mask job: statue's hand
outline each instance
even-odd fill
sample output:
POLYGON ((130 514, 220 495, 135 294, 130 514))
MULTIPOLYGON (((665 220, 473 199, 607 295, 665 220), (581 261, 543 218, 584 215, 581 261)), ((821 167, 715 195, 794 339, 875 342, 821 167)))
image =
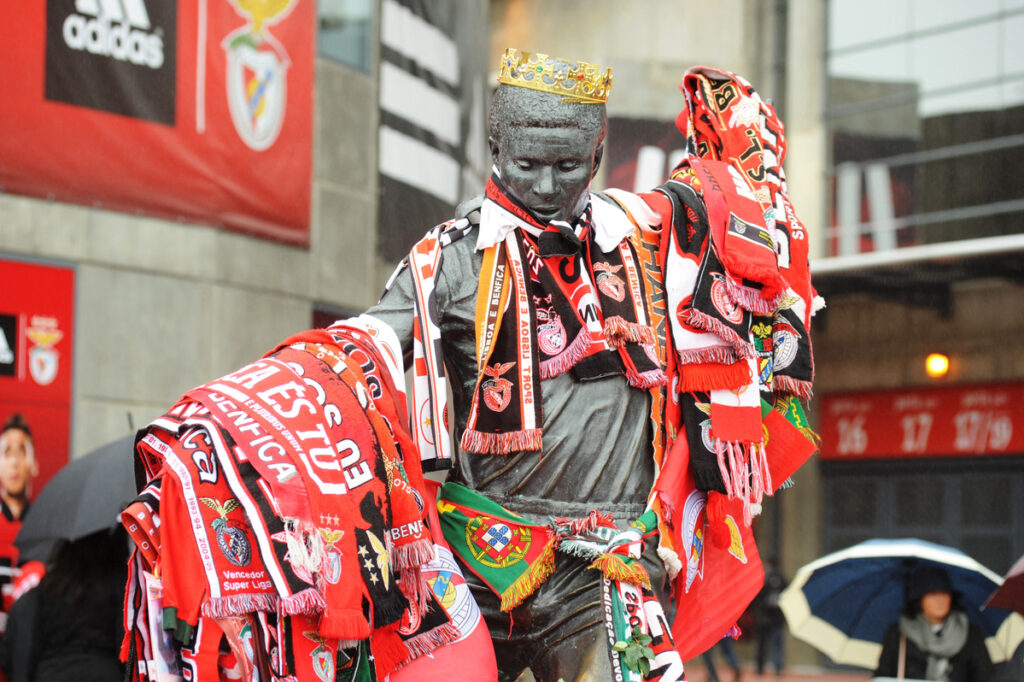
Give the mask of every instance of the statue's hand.
POLYGON ((484 195, 481 194, 465 200, 456 206, 455 217, 457 218, 468 218, 473 213, 479 211, 484 200, 484 195))

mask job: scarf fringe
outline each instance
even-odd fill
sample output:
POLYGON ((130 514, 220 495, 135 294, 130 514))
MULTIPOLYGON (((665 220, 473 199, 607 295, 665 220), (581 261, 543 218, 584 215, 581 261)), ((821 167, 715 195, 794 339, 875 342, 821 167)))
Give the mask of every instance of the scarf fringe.
POLYGON ((630 367, 627 376, 627 380, 630 386, 640 389, 648 389, 653 387, 666 385, 667 378, 663 370, 658 368, 639 373, 636 373, 635 369, 630 367))
POLYGON ((742 338, 732 329, 720 321, 703 312, 690 308, 685 312, 683 322, 688 325, 699 330, 713 333, 730 344, 734 351, 737 359, 745 359, 754 357, 754 350, 751 344, 742 338))
POLYGON ((386 598, 373 600, 373 612, 374 626, 379 628, 395 623, 401 619, 408 607, 408 601, 400 591, 389 594, 386 598))
POLYGON ((713 390, 723 390, 739 388, 747 385, 751 381, 749 365, 745 362, 733 362, 728 364, 709 364, 684 367, 679 374, 678 392, 709 392, 713 390))
POLYGON ((430 587, 425 578, 420 566, 415 566, 401 571, 397 582, 401 591, 411 602, 415 603, 418 608, 421 612, 427 609, 430 587))
MULTIPOLYGON (((747 286, 737 282, 730 277, 726 277, 726 289, 730 297, 744 309, 758 314, 767 315, 774 314, 778 308, 786 287, 784 282, 776 271, 773 276, 778 280, 771 284, 764 284, 760 289, 747 286)), ((761 282, 761 277, 750 277, 744 274, 746 278, 761 282)), ((768 269, 763 272, 768 278, 773 275, 768 269)))
POLYGON ((665 567, 670 581, 675 579, 683 569, 683 565, 676 551, 667 547, 659 546, 656 551, 658 556, 665 567))
POLYGON ((278 611, 283 614, 288 615, 316 615, 324 611, 327 605, 323 596, 314 588, 310 587, 299 592, 279 599, 278 606, 278 611))
POLYGON ((428 536, 406 544, 394 546, 391 555, 392 567, 398 571, 405 571, 419 567, 434 560, 434 546, 432 541, 428 536))
POLYGON ((622 346, 629 342, 641 344, 656 344, 656 335, 654 329, 648 325, 644 325, 634 322, 628 322, 620 316, 608 317, 604 322, 604 336, 609 345, 615 348, 622 346))
POLYGON ((587 329, 583 327, 569 347, 557 356, 544 360, 539 363, 541 379, 545 380, 559 375, 571 369, 581 359, 586 355, 590 345, 590 335, 587 329))
POLYGON ((403 640, 397 631, 398 624, 375 629, 370 641, 370 649, 373 657, 376 679, 385 679, 387 675, 409 660, 409 652, 403 640))
POLYGON ((602 513, 598 510, 591 510, 585 517, 577 518, 555 517, 550 520, 555 527, 556 532, 574 535, 578 535, 592 532, 599 527, 614 527, 614 515, 602 513))
POLYGON ((811 400, 813 393, 813 385, 811 381, 802 380, 776 373, 773 378, 774 380, 776 392, 794 395, 806 401, 811 400))
POLYGON ((604 553, 592 562, 588 568, 600 570, 605 577, 627 583, 650 590, 651 586, 650 577, 639 560, 627 561, 621 556, 610 553, 604 553))
POLYGON ((482 454, 496 454, 505 455, 520 451, 541 451, 541 443, 542 429, 529 429, 499 433, 492 433, 484 432, 473 429, 467 429, 463 434, 460 444, 461 448, 465 451, 482 454))
POLYGON ((255 611, 276 612, 278 605, 278 596, 262 593, 254 593, 252 594, 242 594, 210 599, 202 604, 201 612, 204 617, 219 618, 242 616, 255 611))
POLYGON ((735 364, 738 358, 734 349, 726 346, 708 346, 703 348, 679 350, 677 354, 680 364, 684 365, 699 364, 707 364, 709 363, 727 365, 735 364))
POLYGON ((750 527, 753 517, 760 513, 762 500, 765 494, 772 495, 771 476, 767 461, 767 455, 763 443, 727 441, 716 440, 715 444, 716 458, 728 498, 739 498, 743 504, 744 524, 750 527))
POLYGON ((328 609, 323 615, 318 625, 318 632, 327 637, 337 637, 343 641, 338 643, 357 642, 370 636, 370 627, 361 610, 345 609, 328 609))
POLYGON ((509 612, 524 601, 549 577, 555 572, 555 550, 556 538, 552 537, 546 543, 540 556, 530 564, 528 570, 518 577, 516 581, 501 594, 501 600, 500 611, 509 612))
POLYGON ((411 655, 407 659, 397 666, 396 670, 400 669, 421 656, 429 654, 441 647, 455 642, 461 635, 460 630, 453 623, 449 622, 444 625, 410 639, 404 640, 404 644, 411 655))

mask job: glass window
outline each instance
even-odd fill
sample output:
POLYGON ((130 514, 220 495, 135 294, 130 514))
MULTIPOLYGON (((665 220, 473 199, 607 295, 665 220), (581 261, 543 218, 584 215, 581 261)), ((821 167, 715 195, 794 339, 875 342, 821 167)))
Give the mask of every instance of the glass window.
POLYGON ((830 508, 830 517, 837 525, 850 526, 861 525, 870 526, 875 523, 878 510, 877 491, 877 481, 867 477, 851 477, 844 479, 841 486, 835 486, 827 501, 830 508))
POLYGON ((370 71, 372 55, 373 33, 373 7, 372 0, 318 0, 318 51, 320 55, 366 72, 370 71))
POLYGON ((999 24, 988 22, 984 24, 917 37, 911 43, 910 64, 911 78, 917 82, 924 93, 945 90, 981 79, 987 80, 999 75, 999 24))
POLYGON ((833 50, 840 50, 848 47, 903 35, 910 30, 910 3, 887 0, 833 0, 829 4, 829 47, 833 50), (885 17, 885 21, 880 21, 878 17, 885 17))
POLYGON ((968 3, 961 0, 913 0, 911 4, 911 26, 914 31, 922 31, 944 26, 951 26, 963 23, 983 17, 995 15, 1000 9, 1000 0, 972 0, 968 3))
POLYGON ((828 67, 832 78, 841 77, 881 83, 906 82, 911 80, 910 59, 910 52, 908 44, 904 42, 897 42, 854 51, 843 52, 830 57, 828 67))
POLYGON ((1024 33, 1024 14, 1016 14, 1005 19, 1001 24, 1001 31, 999 45, 1001 53, 1001 70, 1008 75, 1024 75, 1024 40, 1020 40, 1024 33))

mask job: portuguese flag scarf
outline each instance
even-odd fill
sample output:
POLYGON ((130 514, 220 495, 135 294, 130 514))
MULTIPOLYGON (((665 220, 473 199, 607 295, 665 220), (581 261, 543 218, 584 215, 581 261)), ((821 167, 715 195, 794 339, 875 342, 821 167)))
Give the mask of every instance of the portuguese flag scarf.
POLYGON ((664 375, 658 363, 655 332, 651 324, 637 253, 629 238, 636 228, 617 206, 610 204, 600 209, 602 221, 619 223, 598 233, 593 200, 573 225, 562 223, 541 224, 505 189, 496 173, 487 184, 477 249, 484 249, 476 309, 476 334, 479 375, 461 445, 466 451, 496 454, 541 449, 541 415, 540 381, 571 370, 580 381, 622 373, 634 388, 645 389, 664 383, 664 375))

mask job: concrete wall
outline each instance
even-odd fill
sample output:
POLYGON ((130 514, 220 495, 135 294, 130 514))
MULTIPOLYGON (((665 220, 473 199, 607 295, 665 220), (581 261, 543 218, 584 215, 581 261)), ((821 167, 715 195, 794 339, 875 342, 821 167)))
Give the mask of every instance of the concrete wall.
POLYGON ((376 88, 375 77, 320 59, 316 64, 315 162, 310 249, 286 246, 215 229, 43 200, 0 194, 0 257, 28 258, 76 266, 76 339, 74 351, 72 457, 127 433, 129 414, 137 429, 164 411, 183 391, 254 360, 280 340, 310 326, 313 304, 360 310, 375 302, 386 266, 378 268, 375 257, 376 193, 376 88))

